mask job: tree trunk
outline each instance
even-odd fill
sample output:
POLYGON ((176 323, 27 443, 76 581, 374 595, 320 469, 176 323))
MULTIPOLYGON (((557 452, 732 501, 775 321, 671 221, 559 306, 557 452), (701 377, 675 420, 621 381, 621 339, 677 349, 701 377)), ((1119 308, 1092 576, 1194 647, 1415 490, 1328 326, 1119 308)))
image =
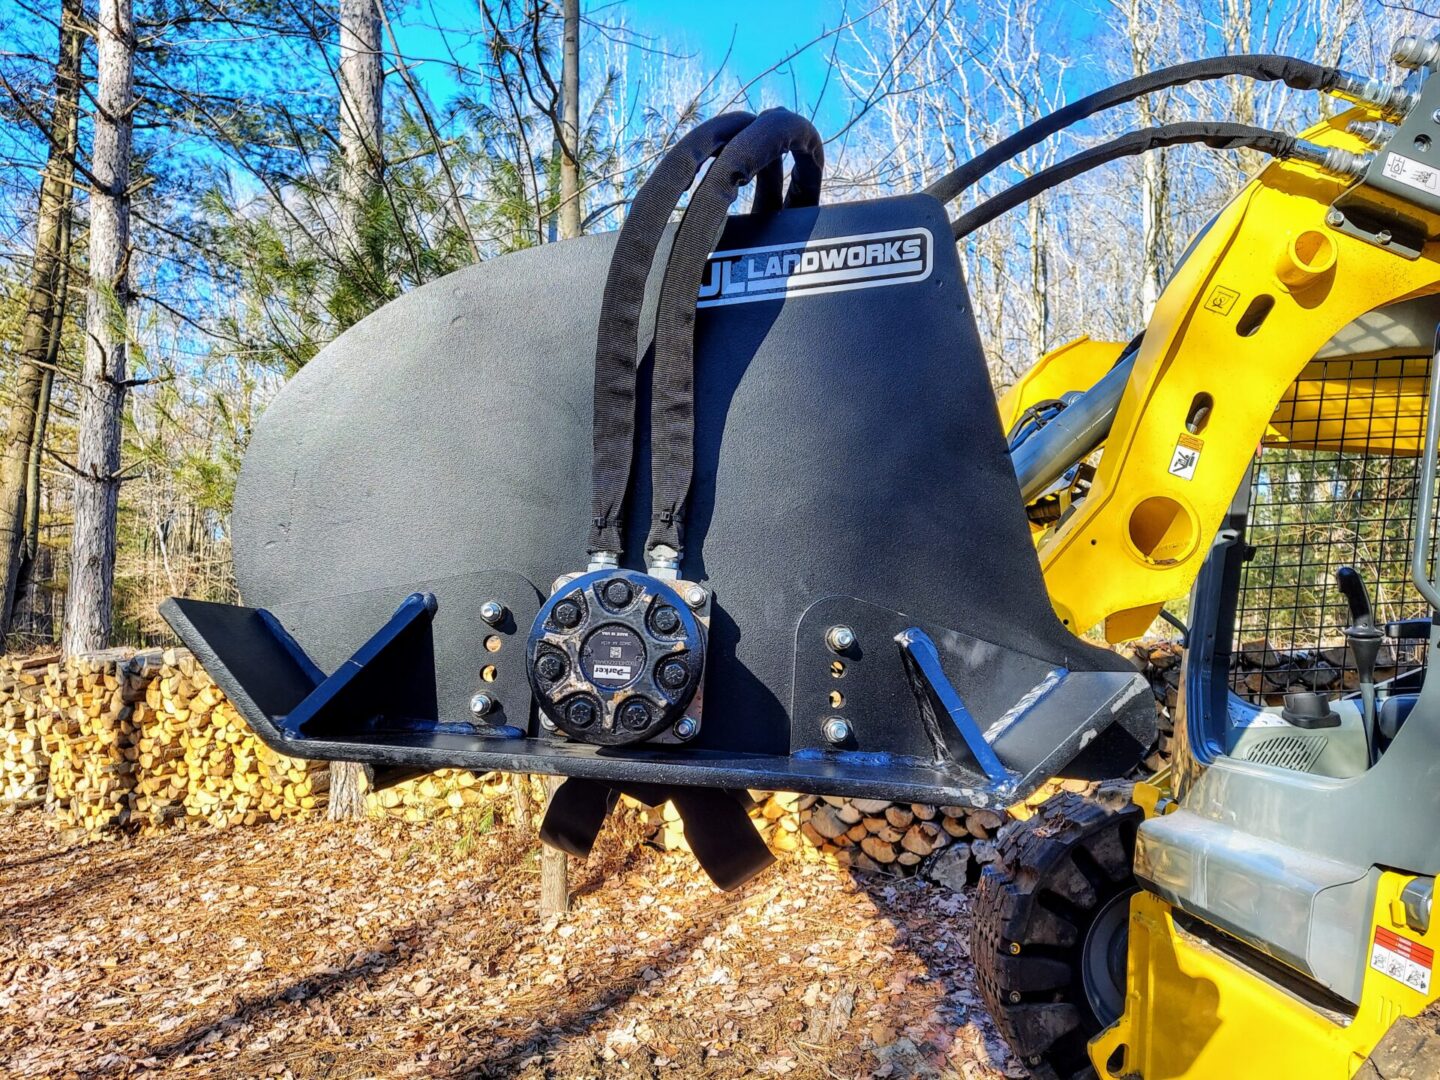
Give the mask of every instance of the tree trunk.
POLYGON ((562 42, 560 182, 559 235, 562 240, 581 236, 582 200, 580 192, 579 101, 579 45, 580 25, 579 0, 564 0, 562 42))
MULTIPOLYGON (((578 132, 579 128, 579 47, 580 25, 579 0, 563 0, 562 44, 560 172, 561 198, 558 217, 560 239, 566 239, 581 236, 581 209, 578 132)), ((541 884, 540 907, 543 914, 558 914, 569 910, 567 855, 559 850, 543 845, 541 860, 541 884)), ((552 796, 564 778, 546 777, 547 792, 552 796)))
POLYGON ((130 0, 100 0, 96 31, 98 51, 91 171, 94 187, 90 200, 89 256, 90 270, 87 297, 86 351, 79 393, 79 423, 69 581, 62 649, 68 654, 98 651, 110 644, 117 515, 130 297, 128 277, 134 35, 130 0))
POLYGON ((38 495, 27 498, 31 467, 42 442, 51 370, 58 348, 68 282, 69 242, 82 49, 81 0, 63 0, 53 103, 48 133, 50 147, 39 195, 35 250, 29 281, 20 357, 6 427, 9 439, 0 454, 0 629, 8 632, 15 605, 20 564, 29 556, 26 524, 38 495))
POLYGON ((328 794, 327 817, 333 821, 356 820, 364 818, 366 809, 366 795, 369 790, 371 774, 369 767, 360 763, 332 761, 330 765, 330 785, 328 794))
POLYGON ((364 248, 359 233, 362 209, 380 181, 382 167, 383 109, 383 55, 381 47, 382 20, 379 0, 341 0, 339 11, 339 120, 341 161, 340 184, 340 238, 353 254, 364 248))
MULTIPOLYGON (((568 885, 568 857, 564 852, 546 845, 541 845, 540 912, 545 915, 560 914, 567 912, 570 906, 570 897, 568 885)), ((547 776, 545 780, 547 795, 551 797, 564 781, 563 777, 547 776)))
MULTIPOLYGON (((381 180, 383 125, 383 56, 381 48, 382 21, 379 0, 341 0, 339 11, 339 118, 341 161, 340 178, 340 242, 353 259, 366 249, 361 234, 364 207, 381 180)), ((331 768, 331 785, 327 812, 330 820, 356 820, 365 815, 365 793, 369 789, 370 773, 363 764, 334 761, 331 768)))

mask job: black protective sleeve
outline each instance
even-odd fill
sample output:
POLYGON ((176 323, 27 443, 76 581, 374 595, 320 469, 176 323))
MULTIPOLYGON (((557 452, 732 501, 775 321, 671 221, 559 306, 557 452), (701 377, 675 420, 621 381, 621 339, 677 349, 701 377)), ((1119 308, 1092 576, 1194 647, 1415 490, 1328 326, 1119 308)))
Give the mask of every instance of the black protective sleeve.
MULTIPOLYGON (((639 323, 646 285, 664 230, 682 195, 689 189, 701 167, 756 118, 749 112, 732 112, 708 120, 687 133, 663 158, 634 199, 620 231, 605 283, 596 347, 593 421, 592 512, 587 551, 621 553, 624 509, 633 455, 639 323)), ((756 196, 778 205, 781 176, 777 169, 763 179, 756 196)))
POLYGON ((1199 143, 1215 149, 1254 149, 1275 156, 1284 156, 1292 150, 1296 142, 1295 136, 1262 128, 1230 123, 1182 123, 1139 130, 1079 153, 1031 176, 977 206, 952 222, 953 236, 959 241, 980 227, 1039 194, 1086 172, 1118 159, 1173 145, 1199 143))
POLYGON ((945 202, 951 201, 992 171, 1055 133, 1101 111, 1157 91, 1192 82, 1242 76, 1262 81, 1277 81, 1299 90, 1326 90, 1336 83, 1341 70, 1292 57, 1267 54, 1243 54, 1210 58, 1160 69, 1122 82, 1082 98, 1038 120, 996 144, 925 188, 925 192, 945 202))
POLYGON ((691 198, 669 256, 657 316, 652 401, 652 521, 646 551, 662 544, 682 551, 683 521, 693 468, 694 446, 694 337, 696 301, 707 260, 722 232, 729 209, 743 187, 789 153, 794 160, 783 206, 789 208, 817 205, 820 194, 824 161, 823 141, 813 123, 786 109, 768 109, 725 147, 691 198))

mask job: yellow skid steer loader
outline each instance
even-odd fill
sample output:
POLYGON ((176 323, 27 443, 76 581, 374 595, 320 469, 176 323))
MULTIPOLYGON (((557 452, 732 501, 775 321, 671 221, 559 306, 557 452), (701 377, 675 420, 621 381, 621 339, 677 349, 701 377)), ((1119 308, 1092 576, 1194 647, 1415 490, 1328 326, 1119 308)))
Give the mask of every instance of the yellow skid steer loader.
POLYGON ((546 813, 544 840, 583 857, 619 794, 675 805, 699 862, 722 888, 741 886, 771 859, 744 813, 748 788, 988 807, 1020 801, 1053 775, 1116 782, 1132 776, 1157 739, 1152 689, 1128 661, 1085 636, 1136 637, 1162 615, 1184 627, 1187 645, 1172 769, 1094 800, 1067 795, 1006 834, 975 901, 973 950, 988 1006, 1036 1076, 1133 1078, 1440 1076, 1421 1016, 1437 999, 1432 891, 1440 863, 1440 681, 1427 681, 1440 601, 1433 565, 1440 380, 1433 379, 1440 272, 1440 42, 1405 39, 1396 49, 1401 85, 1279 55, 1214 57, 1135 78, 1065 106, 915 194, 822 205, 824 142, 809 121, 782 109, 714 117, 680 139, 636 196, 622 230, 496 258, 409 293, 343 334, 290 382, 257 425, 241 472, 232 528, 243 607, 170 599, 163 613, 266 742, 292 756, 367 763, 377 788, 440 766, 564 775, 546 813), (996 407, 954 242, 1045 189, 1119 158, 1184 143, 1267 154, 1273 160, 1192 242, 1142 333, 1125 345, 1083 341, 1048 355, 996 407), (1064 126, 1163 88, 1219 77, 1274 81, 1347 100, 1350 110, 1300 135, 1221 121, 1151 127, 1084 150, 952 218, 944 204, 1064 126), (751 212, 729 212, 752 183, 751 212))

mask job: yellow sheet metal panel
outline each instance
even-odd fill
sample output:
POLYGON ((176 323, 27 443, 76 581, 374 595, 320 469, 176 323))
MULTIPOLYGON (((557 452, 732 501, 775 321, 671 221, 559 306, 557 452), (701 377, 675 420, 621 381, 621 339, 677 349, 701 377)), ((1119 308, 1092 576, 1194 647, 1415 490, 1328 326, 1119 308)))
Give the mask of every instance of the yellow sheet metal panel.
POLYGON ((1387 872, 1381 878, 1372 926, 1356 929, 1369 935, 1372 948, 1359 1007, 1351 1021, 1315 1007, 1176 927, 1169 904, 1144 891, 1132 900, 1125 1012, 1119 1021, 1092 1041, 1089 1052, 1101 1080, 1276 1080, 1293 1077, 1308 1080, 1350 1080, 1397 1017, 1417 1015, 1440 995, 1433 969, 1435 952, 1440 951, 1440 920, 1423 935, 1405 925, 1398 899, 1410 876, 1387 872))
POLYGON ((1044 401, 1057 399, 1067 392, 1088 390, 1113 367, 1124 348, 1124 343, 1096 341, 1086 337, 1081 337, 1046 353, 1000 396, 998 405, 1002 426, 1007 433, 1024 410, 1044 401))
POLYGON ((1428 388, 1429 358, 1408 358, 1316 361, 1308 364, 1280 401, 1263 442, 1267 445, 1392 456, 1418 456, 1422 450, 1424 413, 1428 388))

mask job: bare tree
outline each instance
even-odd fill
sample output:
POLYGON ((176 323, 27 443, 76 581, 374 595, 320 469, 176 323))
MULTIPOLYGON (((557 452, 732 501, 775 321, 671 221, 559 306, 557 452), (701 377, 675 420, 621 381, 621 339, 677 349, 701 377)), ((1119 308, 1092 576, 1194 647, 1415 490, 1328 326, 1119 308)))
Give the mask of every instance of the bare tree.
POLYGON ((49 149, 40 188, 33 261, 31 265, 19 363, 6 425, 10 437, 0 454, 0 625, 8 631, 21 570, 33 541, 27 523, 38 510, 39 456, 54 364, 62 329, 68 276, 83 37, 81 0, 62 0, 52 107, 45 137, 49 149))
MULTIPOLYGON (((561 203, 558 208, 558 227, 561 240, 581 236, 581 183, 579 157, 580 16, 578 0, 563 0, 561 94, 561 121, 557 128, 561 203)), ((564 913, 569 907, 567 855, 549 846, 542 848, 540 906, 544 914, 564 913)), ((547 789, 552 797, 562 781, 557 777, 547 777, 547 789)))
POLYGON ((125 402, 130 302, 129 277, 133 86, 135 44, 131 0, 101 0, 95 31, 98 42, 96 87, 90 177, 89 279, 86 322, 87 341, 79 395, 79 414, 69 580, 62 648, 69 655, 107 647, 111 631, 123 412, 125 402))
MULTIPOLYGON (((366 247, 362 235, 367 205, 380 183, 383 170, 383 56, 381 47, 382 15, 379 0, 341 0, 339 22, 340 187, 341 191, 341 241, 358 260, 366 247)), ((365 766, 350 762, 333 763, 327 816, 333 821, 363 818, 369 774, 365 766)))

